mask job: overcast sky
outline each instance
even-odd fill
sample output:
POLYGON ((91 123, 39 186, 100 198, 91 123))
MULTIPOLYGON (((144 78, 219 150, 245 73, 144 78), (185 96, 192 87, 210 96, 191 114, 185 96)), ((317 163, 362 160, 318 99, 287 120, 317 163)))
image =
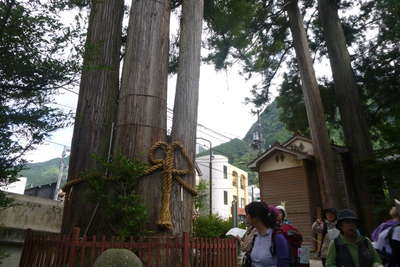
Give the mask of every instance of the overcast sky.
MULTIPOLYGON (((200 76, 198 122, 226 136, 233 138, 243 138, 252 124, 256 121, 256 116, 251 114, 252 106, 244 103, 246 97, 250 97, 250 91, 255 80, 246 81, 243 76, 239 76, 240 65, 236 64, 230 70, 216 72, 213 65, 202 64, 200 76)), ((39 162, 48 160, 56 157, 60 157, 63 149, 63 145, 70 146, 72 137, 73 127, 69 127, 54 132, 46 142, 27 154, 26 159, 31 162, 39 162)), ((75 112, 78 96, 68 91, 61 91, 60 95, 56 96, 55 101, 60 108, 75 112)), ((198 137, 201 137, 212 140, 213 146, 230 140, 212 133, 210 137, 210 133, 201 128, 198 132, 198 137)), ((168 84, 168 107, 173 108, 173 104, 176 80, 176 76, 170 76, 168 84)), ((171 34, 176 33, 179 24, 176 16, 173 16, 171 23, 171 34)), ((321 69, 325 69, 329 66, 327 62, 322 62, 318 68, 317 76, 321 69)), ((277 86, 272 86, 271 91, 272 99, 277 95, 277 86)), ((209 52, 203 48, 202 55, 206 55, 209 52)), ((63 16, 67 19, 74 16, 63 16)), ((207 144, 206 142, 198 141, 203 144, 207 144)), ((78 87, 74 90, 78 91, 78 87)))

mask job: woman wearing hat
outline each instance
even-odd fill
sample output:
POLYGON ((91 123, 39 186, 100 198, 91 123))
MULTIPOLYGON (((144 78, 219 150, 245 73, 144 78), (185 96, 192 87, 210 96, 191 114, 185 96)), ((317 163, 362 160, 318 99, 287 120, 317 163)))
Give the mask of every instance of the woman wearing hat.
POLYGON ((359 234, 358 228, 359 220, 356 214, 350 210, 346 209, 338 212, 338 218, 337 227, 340 231, 340 236, 330 242, 326 263, 326 267, 372 267, 381 266, 381 261, 377 252, 373 247, 369 239, 359 234))
POLYGON ((330 208, 328 209, 323 210, 322 215, 322 219, 318 219, 313 223, 312 227, 312 231, 316 234, 321 234, 322 236, 321 244, 319 248, 319 257, 321 258, 323 266, 325 267, 326 260, 329 244, 331 240, 329 235, 327 233, 335 229, 336 229, 337 218, 337 214, 336 209, 332 208, 330 208))

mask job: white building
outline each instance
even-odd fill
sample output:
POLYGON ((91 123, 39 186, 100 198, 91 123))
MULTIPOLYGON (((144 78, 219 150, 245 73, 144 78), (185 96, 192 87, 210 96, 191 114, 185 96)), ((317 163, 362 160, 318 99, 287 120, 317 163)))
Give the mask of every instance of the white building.
POLYGON ((260 195, 260 188, 256 185, 252 185, 248 186, 248 203, 252 202, 253 201, 259 201, 261 200, 260 195))
MULTIPOLYGON (((221 155, 214 155, 212 159, 212 213, 226 219, 233 216, 231 209, 233 200, 237 201, 238 205, 238 212, 239 216, 245 216, 244 208, 248 203, 248 173, 228 163, 228 158, 221 155)), ((209 156, 197 157, 196 162, 203 176, 197 178, 196 181, 205 180, 208 185, 209 183, 209 156)), ((207 198, 207 210, 209 213, 209 198, 207 198)), ((209 197, 209 187, 207 190, 207 194, 209 197)))
POLYGON ((23 195, 24 193, 27 181, 27 178, 25 177, 19 177, 16 181, 7 185, 2 185, 0 188, 1 191, 3 191, 17 194, 21 194, 23 195))

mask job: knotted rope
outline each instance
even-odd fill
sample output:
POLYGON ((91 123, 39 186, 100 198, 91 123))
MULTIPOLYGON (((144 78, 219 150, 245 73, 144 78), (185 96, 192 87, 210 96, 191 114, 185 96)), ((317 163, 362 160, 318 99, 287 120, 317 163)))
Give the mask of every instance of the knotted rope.
MULTIPOLYGON (((173 180, 174 180, 194 196, 198 194, 196 191, 191 185, 184 181, 181 177, 195 171, 193 164, 179 142, 170 143, 159 141, 152 146, 149 151, 148 159, 152 166, 146 170, 144 176, 152 174, 158 170, 162 170, 162 201, 159 219, 157 223, 160 227, 170 229, 172 228, 172 224, 170 208, 170 203, 173 180), (180 152, 184 159, 188 165, 188 169, 177 169, 175 166, 175 152, 180 152), (165 155, 165 159, 156 159, 155 154, 158 150, 162 150, 165 155)), ((74 185, 84 182, 85 181, 81 178, 70 180, 63 188, 65 192, 74 185)), ((111 179, 106 177, 105 179, 111 179)))
POLYGON ((172 228, 172 224, 170 208, 170 203, 173 180, 174 180, 193 195, 197 195, 197 193, 190 184, 186 183, 180 176, 186 175, 194 171, 193 165, 183 148, 178 142, 169 143, 163 142, 158 142, 150 148, 149 155, 149 162, 154 165, 146 171, 146 176, 158 170, 163 170, 162 175, 162 202, 159 219, 157 223, 160 227, 170 229, 172 228), (190 168, 181 170, 175 168, 175 152, 179 151, 187 163, 190 168), (156 159, 155 154, 157 150, 162 150, 165 154, 165 159, 156 159))

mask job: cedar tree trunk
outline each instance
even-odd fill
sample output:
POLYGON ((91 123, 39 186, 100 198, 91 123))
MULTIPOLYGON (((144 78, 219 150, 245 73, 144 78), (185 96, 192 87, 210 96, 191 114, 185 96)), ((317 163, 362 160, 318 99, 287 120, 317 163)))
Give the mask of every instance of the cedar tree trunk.
MULTIPOLYGON (((203 11, 204 4, 202 0, 183 0, 182 12, 179 62, 177 83, 175 96, 172 132, 172 141, 179 141, 194 165, 195 153, 197 119, 200 69, 201 57, 200 58, 203 11)), ((181 186, 175 183, 173 187, 172 205, 171 205, 173 228, 173 233, 190 232, 191 230, 193 205, 192 195, 184 189, 181 195, 181 186)), ((185 170, 188 166, 178 154, 177 167, 185 170)), ((183 178, 190 184, 195 186, 195 180, 194 173, 183 178)))
MULTIPOLYGON (((92 1, 83 65, 78 103, 76 114, 69 165, 68 181, 78 178, 82 172, 88 169, 96 168, 96 162, 91 155, 107 157, 109 146, 112 124, 115 119, 119 84, 119 73, 123 10, 123 0, 113 0, 101 1, 92 1)), ((73 227, 80 227, 82 232, 86 230, 91 216, 94 210, 95 204, 90 202, 88 198, 88 187, 82 183, 73 186, 68 190, 65 204, 62 228, 62 233, 70 233, 73 227)), ((102 227, 98 224, 90 228, 89 233, 95 233, 102 227)))
POLYGON ((303 23, 303 19, 298 6, 297 0, 292 0, 286 4, 286 10, 289 16, 290 29, 292 34, 293 41, 300 70, 303 91, 308 120, 314 149, 321 188, 321 198, 325 207, 333 207, 340 208, 344 207, 344 201, 339 196, 338 184, 336 180, 335 164, 334 155, 331 147, 327 129, 325 123, 325 119, 323 107, 318 86, 313 67, 306 34, 303 23))
POLYGON ((323 32, 326 42, 332 71, 335 84, 335 91, 336 99, 338 103, 345 137, 345 142, 351 153, 356 197, 360 215, 368 231, 372 231, 372 221, 373 217, 372 213, 371 200, 368 194, 368 175, 365 169, 362 165, 364 161, 372 158, 372 147, 367 124, 363 112, 359 94, 359 89, 356 84, 343 30, 339 19, 338 12, 337 1, 325 0, 319 0, 319 18, 323 27, 323 32))
MULTIPOLYGON (((150 147, 158 141, 166 141, 167 101, 167 91, 169 40, 170 0, 133 0, 130 13, 126 52, 123 68, 117 120, 114 153, 121 153, 127 156, 146 160, 150 147)), ((158 170, 155 174, 142 178, 138 190, 149 213, 149 223, 146 227, 155 231, 161 205, 161 174, 158 170)))

